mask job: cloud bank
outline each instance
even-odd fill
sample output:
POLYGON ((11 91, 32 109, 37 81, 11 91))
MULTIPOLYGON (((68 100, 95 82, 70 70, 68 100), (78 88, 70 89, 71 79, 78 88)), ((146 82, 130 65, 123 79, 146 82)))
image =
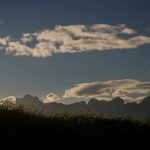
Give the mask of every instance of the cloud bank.
POLYGON ((73 97, 80 98, 88 99, 95 98, 99 100, 104 100, 109 101, 116 97, 121 97, 126 103, 131 102, 139 102, 145 98, 145 97, 150 95, 150 82, 141 82, 137 80, 125 79, 123 80, 114 80, 98 82, 84 83, 79 84, 75 85, 71 88, 66 90, 64 95, 63 98, 69 98, 73 97))
MULTIPOLYGON (((70 88, 65 90, 64 94, 60 95, 61 94, 56 94, 51 92, 49 93, 45 96, 40 98, 40 99, 43 103, 47 103, 56 102, 61 103, 65 102, 69 103, 83 101, 87 101, 93 98, 97 98, 95 99, 100 100, 110 101, 117 97, 121 97, 123 99, 125 103, 135 102, 139 103, 140 102, 146 97, 150 96, 150 82, 144 82, 136 80, 128 79, 124 79, 120 80, 113 80, 96 82, 84 83, 77 84, 70 88)), ((1 98, 0 99, 0 104, 2 104, 5 102, 10 102, 14 104, 16 103, 16 97, 14 96, 7 96, 9 97, 1 98)))
POLYGON ((44 103, 57 102, 60 98, 57 94, 53 93, 48 93, 45 97, 41 98, 42 102, 44 103))
POLYGON ((139 35, 136 30, 133 29, 128 27, 124 24, 120 24, 115 26, 114 25, 104 24, 94 24, 92 25, 72 25, 64 26, 58 25, 53 29, 48 29, 33 33, 28 33, 22 34, 20 38, 18 39, 13 39, 13 38, 9 36, 5 37, 0 37, 0 50, 2 50, 7 54, 9 54, 17 56, 24 56, 41 57, 43 58, 51 56, 54 54, 61 53, 74 53, 94 51, 102 51, 116 49, 125 49, 136 48, 142 45, 146 44, 150 44, 150 38, 149 36, 139 35))
POLYGON ((2 104, 6 102, 9 102, 13 104, 16 104, 16 97, 14 96, 7 96, 9 97, 0 98, 0 104, 2 104))

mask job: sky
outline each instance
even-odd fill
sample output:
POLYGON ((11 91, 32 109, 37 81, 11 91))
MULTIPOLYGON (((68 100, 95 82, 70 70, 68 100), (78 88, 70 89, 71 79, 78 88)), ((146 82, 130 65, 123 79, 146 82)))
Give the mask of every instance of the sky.
POLYGON ((26 94, 31 94, 40 97, 44 97, 44 101, 50 101, 62 99, 87 99, 94 97, 100 99, 111 99, 116 96, 121 96, 127 101, 140 100, 145 96, 150 95, 150 14, 150 0, 72 0, 15 0, 11 1, 5 0, 1 0, 0 3, 0 97, 15 96, 20 97, 26 94))

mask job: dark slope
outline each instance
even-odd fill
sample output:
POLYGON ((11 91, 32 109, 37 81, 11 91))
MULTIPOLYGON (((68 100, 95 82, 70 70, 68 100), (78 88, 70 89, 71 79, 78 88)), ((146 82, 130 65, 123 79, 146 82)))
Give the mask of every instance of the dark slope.
POLYGON ((48 118, 32 113, 27 113, 20 109, 9 109, 2 107, 0 109, 0 142, 2 148, 17 148, 21 149, 26 148, 26 149, 35 148, 50 149, 59 147, 67 149, 78 148, 78 149, 83 148, 89 148, 100 147, 97 149, 101 149, 102 147, 120 149, 133 147, 136 148, 144 148, 149 147, 150 131, 150 123, 146 122, 141 122, 118 118, 118 119, 105 118, 101 117, 93 117, 89 115, 77 115, 75 116, 66 114, 62 115, 56 115, 48 118))

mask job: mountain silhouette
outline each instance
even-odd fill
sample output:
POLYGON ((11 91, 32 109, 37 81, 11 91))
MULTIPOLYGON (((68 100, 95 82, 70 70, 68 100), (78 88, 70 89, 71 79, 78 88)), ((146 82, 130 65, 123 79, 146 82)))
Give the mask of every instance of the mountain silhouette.
POLYGON ((117 116, 124 117, 132 117, 136 119, 146 119, 150 118, 150 97, 146 97, 141 103, 134 103, 136 102, 127 103, 125 104, 123 99, 119 97, 117 97, 113 99, 110 101, 100 100, 100 101, 96 99, 92 99, 87 103, 83 101, 70 104, 67 105, 65 104, 53 102, 49 103, 45 103, 45 104, 40 101, 38 97, 29 95, 27 95, 22 98, 17 98, 16 100, 16 104, 12 104, 11 102, 4 102, 3 105, 19 106, 23 106, 26 109, 36 111, 34 110, 41 112, 45 115, 50 115, 60 113, 64 113, 66 112, 74 114, 84 113, 88 113, 96 115, 97 114, 102 114, 105 116, 110 116, 119 117, 117 116))
POLYGON ((22 98, 16 98, 16 104, 14 105, 18 106, 22 106, 26 108, 27 109, 35 110, 39 110, 43 107, 43 103, 40 101, 38 97, 29 95, 26 95, 22 98))

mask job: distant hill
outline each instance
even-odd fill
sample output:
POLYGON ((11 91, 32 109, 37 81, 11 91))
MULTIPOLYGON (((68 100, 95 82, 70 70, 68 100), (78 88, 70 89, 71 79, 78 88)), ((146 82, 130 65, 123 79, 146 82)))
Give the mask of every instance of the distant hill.
POLYGON ((49 115, 58 113, 62 113, 66 112, 75 114, 82 113, 98 114, 102 114, 108 116, 132 117, 138 119, 146 119, 150 118, 150 97, 146 97, 142 102, 138 104, 134 102, 125 104, 124 103, 123 99, 122 99, 119 97, 114 98, 112 101, 107 102, 104 100, 99 101, 96 99, 92 99, 87 103, 83 102, 79 102, 67 105, 60 103, 45 103, 45 104, 40 101, 38 97, 36 97, 29 95, 27 95, 22 98, 17 98, 16 100, 16 104, 13 104, 9 102, 5 102, 4 105, 19 106, 23 106, 27 109, 32 110, 36 110, 41 112, 46 115, 49 115))

